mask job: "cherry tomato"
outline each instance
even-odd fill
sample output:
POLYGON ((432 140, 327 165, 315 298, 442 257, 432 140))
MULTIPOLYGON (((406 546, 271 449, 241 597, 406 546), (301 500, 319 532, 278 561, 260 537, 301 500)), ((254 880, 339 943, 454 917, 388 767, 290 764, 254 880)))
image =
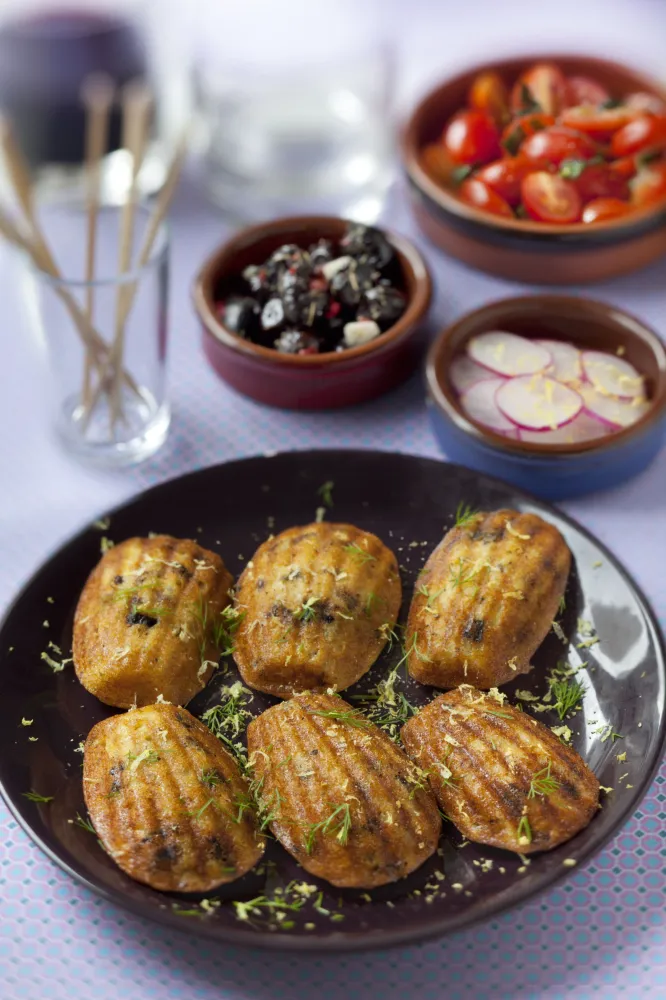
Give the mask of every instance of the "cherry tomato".
POLYGON ((585 105, 565 109, 560 118, 561 124, 565 126, 584 133, 599 142, 607 142, 614 133, 636 117, 637 111, 621 105, 615 108, 595 108, 585 105))
POLYGON ((495 72, 487 72, 478 75, 474 80, 468 96, 468 102, 470 107, 488 114, 499 124, 504 123, 508 117, 508 103, 509 97, 507 89, 501 77, 495 72))
POLYGON ((662 114, 666 113, 666 102, 656 95, 645 92, 636 92, 626 96, 622 102, 630 108, 643 113, 662 114))
POLYGON ((532 67, 519 78, 512 91, 511 98, 511 109, 516 113, 523 113, 527 111, 541 111, 550 115, 557 115, 564 104, 566 81, 561 71, 554 64, 540 63, 532 67), (533 106, 534 102, 539 105, 538 109, 533 106))
POLYGON ((528 175, 522 182, 522 201, 529 216, 535 220, 553 224, 571 224, 580 220, 582 209, 582 201, 575 186, 558 175, 554 175, 544 171, 538 171, 528 175))
MULTIPOLYGON (((575 178, 570 178, 576 187, 584 204, 596 199, 613 199, 629 201, 630 193, 628 180, 612 169, 611 165, 604 163, 591 163, 583 168, 579 175, 575 178)), ((562 170, 566 169, 566 162, 562 170)))
POLYGON ((478 179, 482 181, 502 198, 515 208, 521 201, 521 183, 524 177, 535 170, 535 164, 522 157, 508 157, 496 161, 483 167, 476 175, 478 179))
POLYGON ((451 179, 451 175, 454 168, 453 162, 449 153, 442 143, 430 143, 420 151, 420 161, 422 166, 425 171, 432 179, 441 184, 448 184, 451 179))
POLYGON ((460 187, 460 198, 468 204, 492 214, 514 218, 510 205, 484 182, 475 178, 467 178, 460 187))
POLYGON ((602 85, 592 78, 584 76, 573 76, 566 79, 565 100, 567 108, 581 105, 598 106, 603 104, 610 99, 610 94, 602 85))
POLYGON ((599 197, 589 202, 583 210, 582 219, 583 223, 591 223, 608 220, 629 214, 632 210, 632 206, 625 201, 612 197, 599 197))
POLYGON ((538 113, 521 116, 514 119, 504 130, 502 134, 502 146, 511 156, 515 156, 524 140, 528 137, 555 124, 554 116, 538 113))
POLYGON ((564 159, 590 159, 597 151, 597 147, 587 136, 568 128, 556 125, 532 135, 521 144, 521 155, 533 161, 546 161, 559 165, 564 159))
POLYGON ((611 141, 611 151, 614 157, 622 157, 645 150, 666 147, 666 115, 642 115, 630 122, 614 134, 611 141))
POLYGON ((443 136, 445 145, 454 161, 460 164, 486 163, 500 156, 499 134, 493 120, 488 114, 478 111, 464 111, 455 115, 446 128, 443 136))
POLYGON ((611 170, 619 176, 629 180, 636 175, 638 168, 636 163, 636 159, 633 155, 614 160, 609 166, 611 170))
POLYGON ((635 207, 645 207, 666 198, 666 162, 660 162, 641 169, 638 174, 631 183, 632 194, 631 201, 635 207))

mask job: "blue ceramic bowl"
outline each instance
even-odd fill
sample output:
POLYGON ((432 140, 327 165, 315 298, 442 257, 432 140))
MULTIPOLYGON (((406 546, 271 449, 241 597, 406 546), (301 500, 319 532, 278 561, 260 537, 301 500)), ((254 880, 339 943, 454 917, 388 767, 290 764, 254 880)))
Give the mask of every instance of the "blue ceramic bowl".
POLYGON ((444 453, 450 460, 506 480, 543 498, 559 500, 613 487, 640 473, 651 463, 666 440, 666 350, 656 333, 636 318, 609 305, 584 298, 549 295, 535 295, 497 301, 464 316, 442 332, 431 346, 426 367, 429 411, 433 430, 444 453), (614 352, 623 346, 626 358, 645 376, 651 408, 636 424, 605 438, 579 444, 546 445, 510 440, 469 419, 462 410, 448 376, 451 361, 462 351, 470 338, 493 328, 531 337, 566 340, 580 347, 614 352))

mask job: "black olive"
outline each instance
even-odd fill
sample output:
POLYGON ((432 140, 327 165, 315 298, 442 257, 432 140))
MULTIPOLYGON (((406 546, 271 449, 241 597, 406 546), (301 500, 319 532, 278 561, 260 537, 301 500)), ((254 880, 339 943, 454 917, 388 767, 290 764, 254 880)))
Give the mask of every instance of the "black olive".
POLYGON ((357 224, 349 224, 348 228, 340 243, 345 252, 371 264, 380 269, 384 268, 394 257, 393 249, 384 235, 378 230, 373 227, 357 224))
POLYGON ((274 345, 277 350, 282 353, 297 354, 302 351, 307 351, 311 353, 319 352, 319 343, 316 337, 304 332, 296 330, 286 330, 274 341, 274 345))
POLYGON ((320 268, 325 264, 332 260, 334 255, 332 242, 325 239, 320 239, 317 244, 312 245, 309 250, 310 262, 314 268, 320 268))
POLYGON ((220 317, 221 321, 229 330, 242 336, 246 336, 256 322, 260 313, 260 305, 253 297, 232 296, 223 305, 220 317))
POLYGON ((367 318, 373 320, 385 328, 391 325, 404 313, 406 304, 405 294, 390 286, 380 284, 367 290, 360 305, 358 318, 367 318))
POLYGON ((152 628, 157 623, 158 619, 148 614, 143 613, 136 610, 134 610, 126 615, 126 623, 129 625, 135 625, 139 624, 144 625, 148 628, 152 628))

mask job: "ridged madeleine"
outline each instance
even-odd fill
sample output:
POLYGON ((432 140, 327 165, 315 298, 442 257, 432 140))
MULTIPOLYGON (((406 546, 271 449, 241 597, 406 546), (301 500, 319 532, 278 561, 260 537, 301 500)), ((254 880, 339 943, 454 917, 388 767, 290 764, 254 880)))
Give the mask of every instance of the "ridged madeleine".
POLYGON ((76 674, 85 688, 108 705, 124 708, 153 704, 160 695, 174 704, 186 704, 208 681, 219 659, 218 640, 224 629, 223 613, 230 601, 229 591, 233 581, 219 556, 194 542, 161 535, 148 538, 130 538, 107 551, 87 580, 76 609, 73 634, 73 655, 76 674))
POLYGON ((253 767, 261 817, 280 842, 308 872, 340 887, 371 888, 398 880, 415 870, 436 851, 441 821, 433 795, 408 757, 378 728, 338 696, 307 693, 272 707, 250 723, 248 730, 249 759, 253 767))
POLYGON ((261 544, 241 576, 236 591, 236 607, 243 615, 236 635, 234 657, 244 681, 249 686, 284 699, 301 690, 344 690, 364 675, 380 654, 396 621, 401 601, 401 584, 395 555, 374 535, 348 524, 316 523, 287 530, 261 544))
POLYGON ((466 685, 438 697, 402 727, 401 736, 408 753, 427 776, 443 811, 468 840, 521 853, 549 850, 566 841, 588 825, 598 809, 599 782, 573 747, 566 746, 542 723, 509 705, 499 691, 486 694, 466 685))
POLYGON ((508 682, 517 675, 529 671, 531 657, 547 635, 565 590, 571 559, 570 552, 559 531, 537 515, 508 510, 470 515, 463 523, 449 531, 430 556, 418 580, 409 613, 407 626, 408 670, 420 682, 447 689, 466 683, 485 689, 508 682))
POLYGON ((162 891, 205 892, 241 877, 255 865, 264 852, 264 838, 258 831, 247 783, 233 758, 203 724, 183 708, 161 703, 109 717, 93 727, 85 743, 83 778, 85 800, 93 825, 107 853, 131 878, 162 891))

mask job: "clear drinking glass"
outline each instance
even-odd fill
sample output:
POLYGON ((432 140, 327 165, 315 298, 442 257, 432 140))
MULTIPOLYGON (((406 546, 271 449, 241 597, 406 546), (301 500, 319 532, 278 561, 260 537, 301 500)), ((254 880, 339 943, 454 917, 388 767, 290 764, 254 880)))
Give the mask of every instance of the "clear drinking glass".
MULTIPOLYGON (((161 227, 145 265, 119 274, 121 210, 114 207, 101 208, 98 219, 95 281, 84 280, 87 216, 83 209, 51 209, 41 217, 47 241, 63 277, 56 278, 32 266, 30 276, 32 311, 45 360, 56 431, 66 448, 84 461, 108 468, 138 463, 155 453, 167 438, 171 412, 166 398, 166 376, 169 274, 167 229, 161 227)), ((149 210, 136 207, 131 260, 137 262, 148 228, 149 210)))
POLYGON ((381 7, 373 0, 361 4, 340 0, 325 12, 305 0, 293 0, 285 7, 268 0, 234 0, 216 9, 206 6, 205 35, 196 42, 194 65, 194 96, 204 141, 202 164, 205 185, 213 199, 232 215, 257 219, 288 213, 329 212, 371 223, 377 219, 393 175, 393 132, 390 112, 392 65, 391 49, 381 30, 381 7))

